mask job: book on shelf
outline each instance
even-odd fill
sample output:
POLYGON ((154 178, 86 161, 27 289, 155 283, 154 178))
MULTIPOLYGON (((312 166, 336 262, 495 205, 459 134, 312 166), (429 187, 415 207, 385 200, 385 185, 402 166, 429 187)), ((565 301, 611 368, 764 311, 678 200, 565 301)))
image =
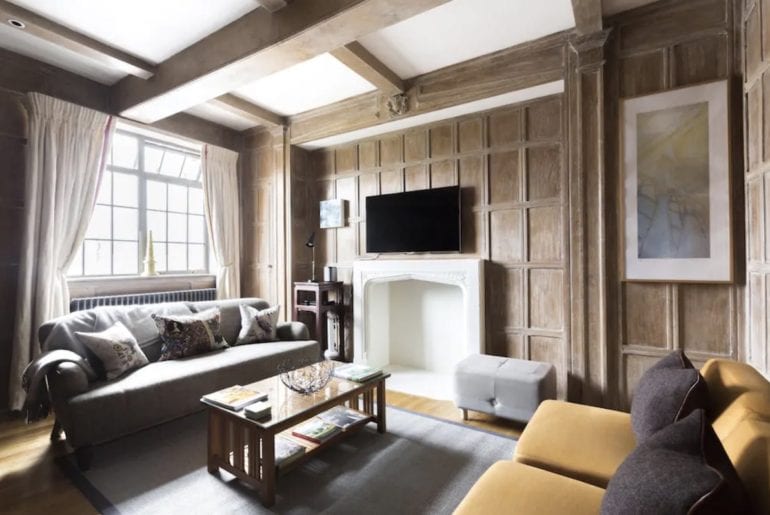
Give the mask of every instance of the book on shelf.
POLYGON ((337 406, 318 415, 318 418, 324 421, 335 425, 344 431, 350 427, 364 420, 370 419, 370 416, 362 412, 341 406, 337 406))
POLYGON ((270 416, 271 412, 272 404, 267 400, 262 400, 246 406, 244 409, 244 415, 248 418, 255 420, 260 420, 270 416))
POLYGON ((275 464, 279 467, 288 465, 306 454, 306 447, 281 436, 275 436, 275 464))
POLYGON ((322 443, 342 431, 341 428, 333 424, 317 418, 314 418, 309 421, 297 427, 292 430, 292 435, 318 444, 322 443))
POLYGON ((256 402, 267 399, 267 394, 239 385, 235 385, 203 396, 201 400, 216 406, 235 411, 239 411, 245 407, 256 402))
POLYGON ((334 373, 336 377, 357 382, 362 382, 382 374, 382 369, 359 364, 347 364, 335 368, 334 373))

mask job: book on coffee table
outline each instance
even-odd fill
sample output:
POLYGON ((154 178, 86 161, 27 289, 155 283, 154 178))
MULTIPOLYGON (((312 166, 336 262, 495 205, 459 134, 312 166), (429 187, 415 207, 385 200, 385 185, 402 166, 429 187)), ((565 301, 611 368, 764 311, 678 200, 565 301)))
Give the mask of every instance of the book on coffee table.
POLYGON ((326 422, 336 425, 344 431, 350 427, 364 420, 370 419, 370 416, 358 411, 342 406, 337 406, 329 410, 318 415, 318 418, 326 422))
POLYGON ((336 377, 357 382, 363 382, 382 374, 382 369, 359 364, 347 364, 335 368, 334 372, 333 372, 336 377))
POLYGON ((303 456, 306 452, 306 447, 281 436, 275 436, 275 463, 277 467, 286 466, 303 456))
POLYGON ((307 422, 297 427, 292 430, 292 435, 318 444, 322 443, 337 434, 341 432, 341 428, 336 425, 317 418, 313 418, 307 422))
POLYGON ((238 411, 249 405, 259 401, 267 399, 267 394, 239 385, 235 385, 203 396, 202 400, 216 406, 234 411, 238 411))
POLYGON ((246 406, 244 409, 244 415, 248 418, 255 420, 260 420, 269 417, 271 413, 272 404, 267 400, 262 400, 246 406))

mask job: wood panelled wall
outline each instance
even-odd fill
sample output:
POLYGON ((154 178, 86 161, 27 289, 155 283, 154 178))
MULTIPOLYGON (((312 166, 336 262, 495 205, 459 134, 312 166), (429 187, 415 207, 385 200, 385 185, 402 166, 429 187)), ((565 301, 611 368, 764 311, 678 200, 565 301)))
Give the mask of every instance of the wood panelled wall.
POLYGON ((743 87, 745 114, 744 118, 745 138, 745 186, 747 217, 748 263, 748 289, 746 314, 748 318, 747 351, 745 359, 766 374, 770 373, 770 353, 768 349, 768 317, 770 313, 770 145, 770 0, 746 0, 743 21, 745 70, 743 87))
MULTIPOLYGON (((366 196, 460 184, 462 191, 462 209, 463 255, 486 259, 487 353, 552 362, 559 372, 559 394, 564 397, 566 390, 568 349, 567 258, 565 198, 567 193, 565 167, 563 99, 558 95, 535 101, 395 133, 312 153, 316 192, 308 194, 314 211, 318 200, 340 198, 348 201, 348 224, 344 228, 320 231, 318 262, 340 267, 340 277, 349 283, 353 260, 365 255, 366 212, 365 201, 366 196)), ((421 259, 420 255, 382 255, 379 259, 421 259)), ((353 352, 349 333, 346 342, 347 352, 353 352)), ((306 249, 295 248, 295 252, 307 254, 306 249)))
MULTIPOLYGON (((607 49, 606 112, 606 156, 609 222, 616 237, 608 240, 608 255, 617 260, 617 268, 621 270, 622 250, 620 204, 622 198, 619 156, 618 117, 619 99, 664 91, 697 83, 725 79, 740 89, 740 4, 732 0, 690 0, 685 2, 665 1, 619 15, 608 22, 612 30, 607 49)), ((607 304, 619 306, 609 319, 611 340, 618 344, 620 404, 626 403, 641 373, 661 356, 673 349, 684 349, 697 365, 711 357, 740 358, 743 338, 743 275, 739 265, 735 284, 724 285, 622 282, 617 273, 608 275, 609 295, 615 299, 607 304)), ((740 128, 732 134, 733 162, 735 259, 738 266, 743 260, 743 225, 740 128)), ((740 126, 740 103, 734 103, 732 127, 740 126)))

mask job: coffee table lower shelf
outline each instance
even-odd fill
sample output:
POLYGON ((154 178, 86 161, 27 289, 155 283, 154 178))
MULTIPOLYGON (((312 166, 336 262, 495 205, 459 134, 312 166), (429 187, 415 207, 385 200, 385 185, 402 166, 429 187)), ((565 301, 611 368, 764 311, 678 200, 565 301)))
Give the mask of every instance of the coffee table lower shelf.
POLYGON ((269 507, 275 503, 276 477, 286 473, 325 449, 354 434, 372 422, 376 423, 378 432, 386 432, 385 376, 362 384, 356 389, 321 403, 299 415, 287 420, 286 424, 264 427, 238 413, 208 405, 208 472, 214 474, 221 468, 256 489, 264 506, 269 507), (319 444, 293 437, 289 437, 307 448, 303 456, 279 468, 275 463, 275 437, 279 434, 290 436, 292 429, 335 405, 345 405, 366 414, 368 418, 359 422, 319 444), (259 452, 251 452, 252 448, 259 452))

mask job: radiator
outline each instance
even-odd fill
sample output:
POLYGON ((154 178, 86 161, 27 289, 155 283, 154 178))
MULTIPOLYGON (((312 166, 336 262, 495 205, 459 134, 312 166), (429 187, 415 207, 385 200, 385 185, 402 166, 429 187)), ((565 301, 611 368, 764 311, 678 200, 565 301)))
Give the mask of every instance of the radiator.
POLYGON ((175 291, 146 293, 125 295, 118 295, 76 298, 71 299, 70 306, 70 312, 89 309, 100 306, 154 304, 158 303, 188 301, 192 302, 216 300, 216 288, 207 288, 205 289, 195 289, 175 291))

